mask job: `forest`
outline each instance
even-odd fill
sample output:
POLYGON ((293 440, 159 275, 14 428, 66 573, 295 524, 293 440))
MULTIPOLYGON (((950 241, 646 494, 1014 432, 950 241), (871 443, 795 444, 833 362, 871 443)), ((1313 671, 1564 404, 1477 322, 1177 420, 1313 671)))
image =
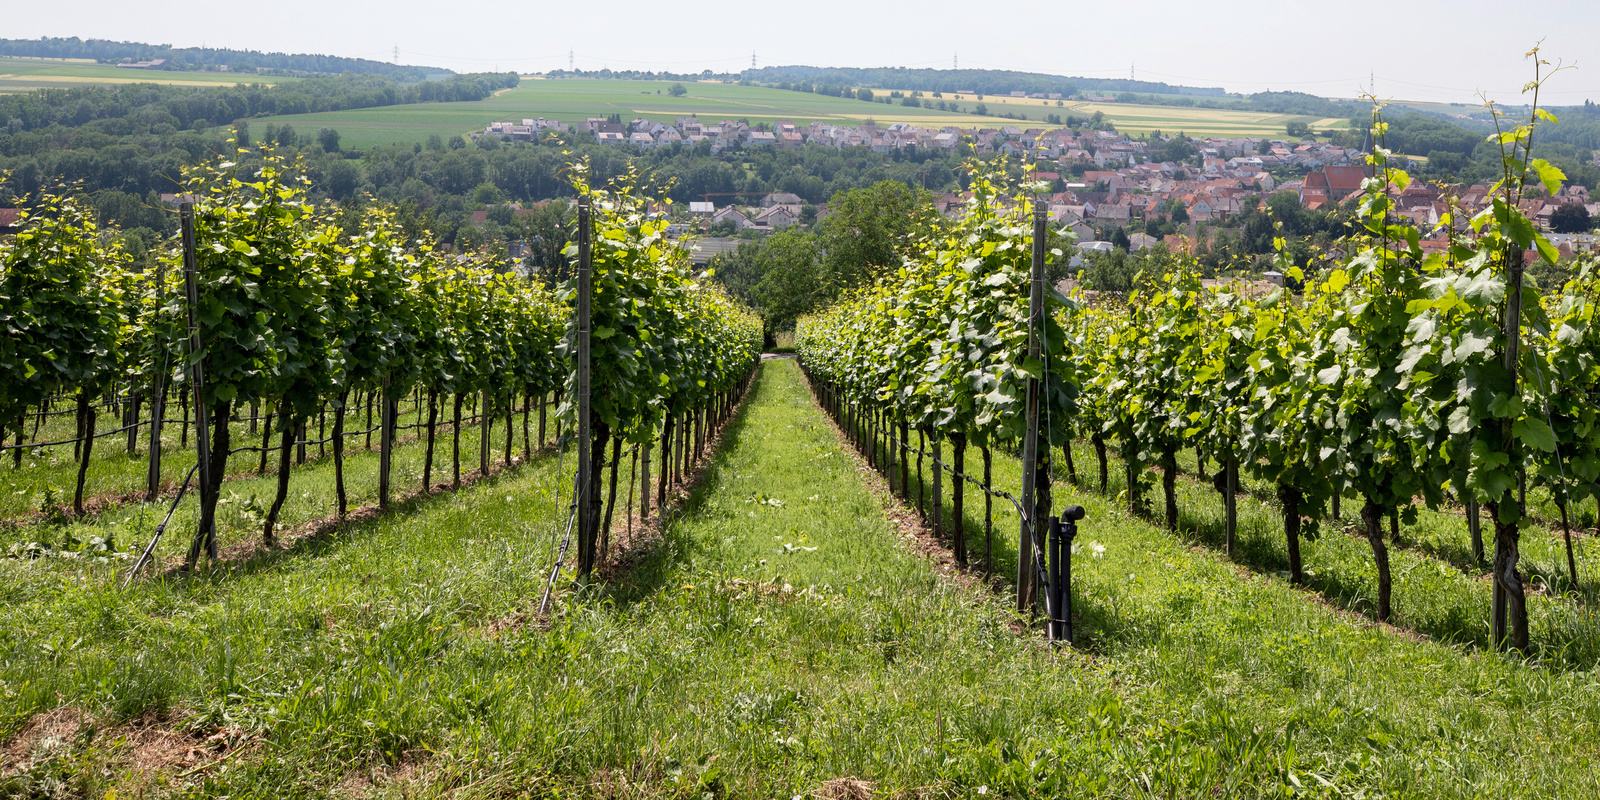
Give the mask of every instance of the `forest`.
POLYGON ((450 74, 450 69, 405 65, 366 59, 306 54, 264 53, 259 51, 218 48, 175 48, 171 46, 97 39, 42 37, 38 39, 0 39, 0 56, 70 59, 93 59, 103 63, 165 59, 169 61, 161 68, 171 70, 206 70, 226 66, 232 71, 259 72, 265 74, 300 75, 336 75, 349 72, 381 75, 400 81, 421 81, 431 74, 450 74))

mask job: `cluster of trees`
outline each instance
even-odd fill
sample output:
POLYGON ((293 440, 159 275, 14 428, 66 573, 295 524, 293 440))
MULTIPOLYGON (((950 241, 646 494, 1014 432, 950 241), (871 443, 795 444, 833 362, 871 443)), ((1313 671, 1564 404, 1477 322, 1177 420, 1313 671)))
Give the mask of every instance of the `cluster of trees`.
POLYGON ((869 186, 838 192, 829 204, 829 215, 810 231, 794 226, 761 240, 743 243, 734 251, 714 257, 710 265, 716 280, 763 317, 768 334, 791 329, 800 315, 835 302, 840 296, 868 285, 897 269, 908 254, 906 247, 924 231, 940 226, 942 221, 926 194, 898 182, 884 181, 869 186))
MULTIPOLYGON (((1449 153, 1467 157, 1471 156, 1484 139, 1482 135, 1428 114, 1412 113, 1390 117, 1383 144, 1399 153, 1431 156, 1436 153, 1449 153)), ((1360 131, 1366 128, 1369 111, 1358 116, 1352 114, 1351 131, 1360 131)))
MULTIPOLYGON (((1536 145, 1540 142, 1569 145, 1580 151, 1600 150, 1600 106, 1591 100, 1585 100, 1582 105, 1550 108, 1551 118, 1543 120, 1539 126, 1535 138, 1536 145)), ((1493 115, 1497 109, 1471 111, 1460 116, 1452 115, 1451 121, 1485 136, 1496 131, 1493 115)))
POLYGON ((1549 142, 1565 144, 1585 150, 1600 150, 1600 107, 1591 100, 1585 100, 1584 105, 1556 109, 1555 113, 1559 121, 1540 130, 1539 136, 1549 142))
POLYGON ((268 53, 217 48, 174 48, 168 44, 153 44, 96 39, 42 37, 38 39, 0 39, 0 56, 72 59, 92 59, 105 63, 166 59, 165 70, 201 70, 223 66, 283 74, 339 75, 345 73, 375 74, 406 82, 425 80, 429 74, 450 74, 451 70, 433 67, 402 65, 365 59, 306 54, 268 53))

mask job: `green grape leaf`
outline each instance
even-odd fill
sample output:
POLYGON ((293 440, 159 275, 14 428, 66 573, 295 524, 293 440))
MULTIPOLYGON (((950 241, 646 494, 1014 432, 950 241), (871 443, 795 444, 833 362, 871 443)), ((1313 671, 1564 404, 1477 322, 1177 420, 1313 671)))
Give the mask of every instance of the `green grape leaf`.
POLYGON ((1535 158, 1531 161, 1530 166, 1537 174, 1540 182, 1552 198, 1559 193, 1564 181, 1567 177, 1564 172, 1544 159, 1535 158))
POLYGON ((1542 452, 1554 452, 1556 448, 1556 440, 1554 432, 1545 421, 1534 417, 1527 417, 1517 420, 1513 425, 1513 433, 1518 440, 1542 452))

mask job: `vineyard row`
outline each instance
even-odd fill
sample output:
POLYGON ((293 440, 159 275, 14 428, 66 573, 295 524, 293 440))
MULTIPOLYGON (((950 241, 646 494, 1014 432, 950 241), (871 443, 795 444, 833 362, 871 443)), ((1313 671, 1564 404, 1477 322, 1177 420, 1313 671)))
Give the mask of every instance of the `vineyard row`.
MULTIPOLYGON (((1190 258, 1170 254, 1126 297, 1093 299, 1047 292, 1045 314, 1028 308, 1029 287, 1056 253, 1038 253, 1029 223, 1038 209, 1026 184, 1006 186, 1000 171, 975 166, 969 207, 950 228, 933 230, 910 247, 903 267, 868 291, 799 321, 796 342, 806 368, 822 386, 894 428, 953 443, 1027 449, 1027 430, 1039 431, 1031 520, 1049 517, 1049 452, 1073 440, 1090 440, 1104 469, 1110 447, 1126 466, 1129 510, 1147 514, 1144 497, 1158 467, 1167 526, 1176 529, 1177 453, 1191 447, 1218 466, 1214 482, 1226 500, 1226 547, 1232 556, 1240 471, 1274 488, 1284 512, 1293 580, 1301 580, 1298 546, 1303 520, 1337 516, 1339 499, 1354 495, 1380 577, 1375 615, 1388 620, 1391 606, 1386 526, 1453 498, 1468 506, 1476 553, 1484 554, 1477 509, 1493 524, 1494 641, 1525 650, 1528 646, 1523 580, 1516 567, 1526 488, 1531 484, 1551 494, 1565 519, 1573 500, 1600 495, 1600 275, 1588 264, 1561 290, 1544 296, 1522 276, 1527 252, 1554 259, 1554 252, 1517 208, 1522 192, 1560 189, 1560 173, 1514 146, 1522 129, 1507 138, 1506 175, 1489 210, 1475 217, 1445 220, 1451 246, 1444 252, 1424 252, 1417 229, 1395 221, 1390 199, 1410 181, 1377 151, 1360 207, 1361 229, 1307 276, 1280 244, 1279 269, 1304 289, 1255 294, 1238 285, 1205 286, 1190 258)), ((956 557, 965 561, 965 545, 956 537, 956 557)))

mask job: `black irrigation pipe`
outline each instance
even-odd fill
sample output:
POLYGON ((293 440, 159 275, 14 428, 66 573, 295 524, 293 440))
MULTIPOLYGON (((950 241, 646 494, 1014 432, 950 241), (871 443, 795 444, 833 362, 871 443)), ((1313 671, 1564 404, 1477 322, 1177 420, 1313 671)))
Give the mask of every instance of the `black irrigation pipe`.
MULTIPOLYGON (((75 407, 58 411, 40 411, 29 414, 25 412, 24 416, 43 417, 51 417, 64 415, 70 413, 78 414, 78 409, 75 407)), ((107 403, 101 404, 94 404, 94 407, 101 410, 109 410, 113 404, 107 403)))
MULTIPOLYGON (((281 445, 270 445, 266 447, 251 446, 229 449, 229 455, 244 452, 275 452, 281 449, 281 445)), ((321 439, 309 440, 297 440, 290 443, 290 447, 319 445, 334 441, 335 436, 329 436, 321 439)), ((363 435, 381 430, 382 424, 361 430, 346 431, 341 434, 345 438, 363 435)), ((414 423, 406 425, 395 425, 394 430, 411 430, 427 427, 426 423, 414 423)), ((479 414, 463 420, 463 424, 480 422, 483 417, 479 414)), ((439 425, 446 425, 451 424, 447 422, 439 425)))
MULTIPOLYGON (((244 452, 276 452, 281 449, 281 445, 270 445, 265 447, 257 446, 251 446, 229 449, 229 455, 244 452)), ((290 447, 318 445, 333 441, 335 437, 331 436, 322 439, 312 440, 297 440, 290 443, 290 447)), ((346 438, 362 435, 380 430, 382 426, 378 425, 364 430, 346 431, 341 435, 346 438)))
MULTIPOLYGON (((81 443, 85 437, 76 437, 71 439, 48 442, 31 442, 20 445, 8 445, 0 444, 0 452, 21 449, 25 450, 30 449, 81 443)), ((125 432, 129 430, 150 425, 151 420, 143 420, 119 428, 96 433, 87 438, 98 439, 125 432)), ((267 447, 244 447, 229 449, 229 455, 245 452, 277 451, 280 446, 275 445, 267 447)), ((291 443, 291 447, 303 445, 308 446, 329 443, 335 438, 330 436, 322 439, 312 440, 298 440, 291 443)), ((363 435, 380 430, 381 425, 362 430, 347 431, 342 434, 346 438, 363 435)), ((170 425, 186 426, 193 424, 191 420, 163 419, 163 428, 170 425)), ((396 430, 410 430, 427 427, 425 423, 415 423, 395 426, 396 430)), ((463 419, 463 424, 479 422, 482 418, 481 413, 463 419)), ((241 425, 248 418, 236 418, 231 422, 241 425)))
MULTIPOLYGON (((1023 517, 1021 501, 1013 495, 983 482, 964 473, 959 473, 944 463, 944 458, 935 458, 933 453, 902 441, 891 432, 885 432, 884 436, 891 441, 901 446, 902 450, 921 455, 930 459, 936 467, 992 496, 1009 500, 1023 517)), ((860 405, 852 402, 852 405, 860 405)))
MULTIPOLYGON (((55 411, 44 411, 24 412, 25 417, 50 417, 78 413, 78 409, 74 407, 55 411)), ((92 404, 97 409, 103 411, 111 410, 120 405, 125 405, 133 399, 133 395, 122 395, 123 399, 120 403, 110 402, 92 404)), ((409 398, 396 404, 398 405, 410 404, 414 409, 421 410, 422 403, 409 398)), ((61 397, 54 398, 41 406, 57 401, 68 400, 75 400, 75 394, 61 397)), ((170 420, 164 420, 164 425, 185 424, 182 420, 170 420)), ((249 421, 250 417, 236 417, 232 422, 241 423, 249 421)), ((174 393, 165 398, 166 402, 171 403, 179 394, 174 393)), ((148 424, 148 419, 139 424, 148 424)), ((33 446, 49 446, 47 445, 29 445, 33 446)), ((74 439, 66 443, 78 441, 74 439)), ((144 398, 143 393, 139 397, 144 398)))
MULTIPOLYGON (((52 442, 36 443, 28 443, 20 445, 0 445, 0 452, 11 450, 40 448, 70 444, 78 444, 84 441, 85 437, 76 437, 71 439, 52 442)), ((148 425, 149 420, 138 422, 119 428, 93 434, 89 439, 97 439, 127 431, 136 428, 148 425)))

